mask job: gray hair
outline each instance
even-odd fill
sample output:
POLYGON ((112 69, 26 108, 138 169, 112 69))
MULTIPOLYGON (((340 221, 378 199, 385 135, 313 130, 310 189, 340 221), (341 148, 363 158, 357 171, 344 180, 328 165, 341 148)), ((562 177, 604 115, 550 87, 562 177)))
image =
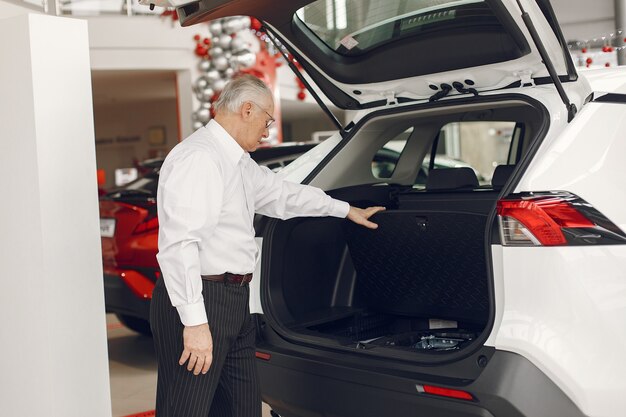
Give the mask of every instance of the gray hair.
POLYGON ((248 74, 235 77, 226 85, 219 97, 213 105, 215 112, 219 112, 224 111, 232 113, 237 113, 245 102, 254 102, 258 105, 265 99, 273 99, 272 92, 263 81, 256 77, 248 74))

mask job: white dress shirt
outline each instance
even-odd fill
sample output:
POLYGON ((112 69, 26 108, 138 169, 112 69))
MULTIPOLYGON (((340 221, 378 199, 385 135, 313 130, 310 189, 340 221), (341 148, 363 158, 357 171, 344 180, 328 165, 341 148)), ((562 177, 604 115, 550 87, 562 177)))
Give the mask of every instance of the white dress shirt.
POLYGON ((168 155, 161 168, 157 196, 159 229, 157 258, 171 302, 176 307, 183 325, 189 326, 207 323, 202 291, 201 276, 226 273, 243 274, 254 272, 258 252, 253 225, 254 213, 285 219, 301 216, 329 216, 345 218, 349 210, 348 203, 333 199, 317 188, 285 181, 266 167, 259 167, 218 122, 211 120, 205 127, 201 128, 176 146, 168 155))

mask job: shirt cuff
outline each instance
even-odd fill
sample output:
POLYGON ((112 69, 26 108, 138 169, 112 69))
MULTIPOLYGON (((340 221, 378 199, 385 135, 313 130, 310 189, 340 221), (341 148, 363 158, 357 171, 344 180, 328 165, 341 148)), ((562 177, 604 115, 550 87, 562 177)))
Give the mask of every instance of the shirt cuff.
POLYGON ((192 304, 182 305, 176 307, 177 310, 182 323, 185 326, 194 326, 203 324, 208 322, 205 308, 204 301, 200 301, 200 302, 192 304))
POLYGON ((341 218, 346 218, 349 212, 350 208, 349 203, 339 200, 333 199, 329 216, 341 218))

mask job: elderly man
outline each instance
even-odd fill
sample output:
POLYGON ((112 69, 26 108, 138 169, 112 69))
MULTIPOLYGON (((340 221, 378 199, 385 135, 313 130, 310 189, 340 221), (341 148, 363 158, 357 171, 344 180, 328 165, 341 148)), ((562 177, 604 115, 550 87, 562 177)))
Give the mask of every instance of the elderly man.
POLYGON ((254 76, 243 76, 230 81, 215 104, 215 118, 176 146, 168 155, 161 169, 157 198, 158 216, 160 224, 158 260, 162 273, 153 293, 150 317, 158 361, 158 379, 156 413, 157 417, 205 417, 210 416, 261 417, 261 403, 256 370, 254 343, 255 333, 248 306, 250 282, 258 251, 254 238, 253 219, 255 213, 285 219, 300 216, 331 216, 348 219, 370 228, 378 227, 367 219, 384 207, 360 209, 331 198, 317 188, 284 181, 268 169, 259 167, 248 155, 255 150, 273 122, 273 97, 266 85, 254 76))

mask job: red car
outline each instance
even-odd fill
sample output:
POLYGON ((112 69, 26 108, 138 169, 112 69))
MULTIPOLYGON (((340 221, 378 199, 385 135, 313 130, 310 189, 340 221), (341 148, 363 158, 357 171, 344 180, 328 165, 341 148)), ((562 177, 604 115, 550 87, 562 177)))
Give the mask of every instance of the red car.
MULTIPOLYGON (((150 160, 142 165, 148 171, 142 177, 118 189, 112 190, 100 198, 100 214, 102 247, 104 274, 105 300, 107 312, 115 313, 121 322, 129 328, 142 334, 150 335, 149 310, 152 291, 160 273, 156 257, 158 250, 158 223, 156 203, 156 195, 160 168, 163 160, 150 160)), ((269 148, 261 148, 250 155, 258 163, 277 171, 316 145, 309 143, 305 144, 290 144, 269 148)))

